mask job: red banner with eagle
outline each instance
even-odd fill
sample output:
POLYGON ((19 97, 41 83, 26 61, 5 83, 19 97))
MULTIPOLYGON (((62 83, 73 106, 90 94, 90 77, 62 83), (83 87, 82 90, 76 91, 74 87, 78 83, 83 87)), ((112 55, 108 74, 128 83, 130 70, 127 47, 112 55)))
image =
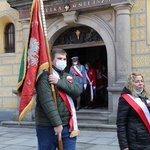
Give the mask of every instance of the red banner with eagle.
POLYGON ((48 59, 45 38, 42 23, 40 9, 40 5, 39 0, 33 0, 31 11, 30 15, 31 15, 30 21, 29 34, 28 34, 26 46, 23 53, 20 67, 20 71, 18 81, 18 88, 17 86, 18 93, 20 97, 19 114, 19 120, 20 122, 23 118, 28 112, 32 107, 34 103, 34 89, 36 81, 36 79, 38 76, 44 69, 48 69, 49 68, 49 64, 48 59))

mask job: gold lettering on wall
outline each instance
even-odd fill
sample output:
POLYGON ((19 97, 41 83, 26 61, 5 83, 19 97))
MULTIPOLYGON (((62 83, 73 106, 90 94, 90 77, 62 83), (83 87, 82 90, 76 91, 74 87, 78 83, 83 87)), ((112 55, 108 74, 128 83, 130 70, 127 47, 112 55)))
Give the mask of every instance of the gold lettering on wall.
MULTIPOLYGON (((111 4, 115 3, 124 2, 128 2, 128 0, 83 0, 79 1, 73 1, 69 3, 69 5, 60 4, 52 6, 45 6, 44 11, 45 9, 45 15, 53 14, 62 13, 68 11, 76 11, 84 9, 97 7, 99 6, 103 7, 105 5, 109 5, 111 8, 111 4)), ((29 14, 28 10, 27 13, 23 13, 22 11, 18 12, 20 13, 20 18, 23 18, 28 16, 29 14)), ((150 0, 148 0, 148 4, 150 3, 150 0)), ((147 26, 150 26, 150 22, 149 25, 147 26)), ((146 6, 150 6, 150 5, 148 5, 146 6)))
POLYGON ((148 0, 147 3, 147 43, 150 44, 150 0, 148 0))
POLYGON ((58 7, 58 11, 61 11, 63 9, 60 7, 58 7))
MULTIPOLYGON (((46 7, 45 9, 45 13, 48 14, 54 14, 59 12, 63 12, 67 10, 67 11, 72 10, 70 11, 77 10, 84 8, 88 8, 97 6, 101 6, 106 4, 110 4, 113 3, 113 0, 84 0, 82 1, 78 2, 80 1, 72 2, 70 3, 68 8, 65 7, 67 6, 65 6, 61 4, 62 5, 57 5, 50 7, 46 7)), ((114 0, 117 1, 123 1, 121 0, 114 0)))
POLYGON ((102 2, 103 0, 101 2, 98 0, 97 1, 97 3, 104 3, 102 2))
POLYGON ((72 7, 75 8, 77 7, 76 4, 73 4, 72 7))
POLYGON ((82 3, 79 3, 78 6, 81 7, 82 7, 82 3))

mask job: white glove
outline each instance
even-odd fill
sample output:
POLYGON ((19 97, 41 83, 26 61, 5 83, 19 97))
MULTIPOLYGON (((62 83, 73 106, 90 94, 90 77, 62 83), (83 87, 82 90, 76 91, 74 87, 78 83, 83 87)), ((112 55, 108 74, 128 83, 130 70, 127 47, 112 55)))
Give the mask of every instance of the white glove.
POLYGON ((84 89, 86 89, 87 85, 88 84, 84 84, 84 89))
POLYGON ((93 86, 93 90, 97 89, 96 88, 96 86, 93 86))

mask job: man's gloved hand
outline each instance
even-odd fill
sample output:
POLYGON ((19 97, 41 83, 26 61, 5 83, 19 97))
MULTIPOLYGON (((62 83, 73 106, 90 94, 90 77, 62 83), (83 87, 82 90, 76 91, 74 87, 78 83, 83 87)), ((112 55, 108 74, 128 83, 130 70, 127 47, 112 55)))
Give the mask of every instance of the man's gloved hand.
POLYGON ((93 86, 93 90, 97 89, 96 88, 96 86, 93 86))

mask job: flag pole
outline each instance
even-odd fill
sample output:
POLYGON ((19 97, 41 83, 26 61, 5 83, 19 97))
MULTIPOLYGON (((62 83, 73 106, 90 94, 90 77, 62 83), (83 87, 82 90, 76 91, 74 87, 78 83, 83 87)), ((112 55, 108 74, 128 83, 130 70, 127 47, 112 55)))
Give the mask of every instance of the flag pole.
MULTIPOLYGON (((43 4, 43 0, 39 0, 40 2, 40 8, 41 12, 40 15, 41 13, 42 22, 44 33, 46 46, 47 54, 49 62, 49 71, 51 75, 52 73, 52 64, 50 54, 50 50, 48 41, 47 36, 46 22, 45 17, 44 8, 43 4)), ((57 104, 56 94, 55 89, 53 84, 51 84, 52 92, 52 93, 56 107, 58 107, 57 104)), ((59 137, 59 134, 58 137, 58 142, 59 148, 58 146, 59 150, 63 150, 62 138, 59 137)))

